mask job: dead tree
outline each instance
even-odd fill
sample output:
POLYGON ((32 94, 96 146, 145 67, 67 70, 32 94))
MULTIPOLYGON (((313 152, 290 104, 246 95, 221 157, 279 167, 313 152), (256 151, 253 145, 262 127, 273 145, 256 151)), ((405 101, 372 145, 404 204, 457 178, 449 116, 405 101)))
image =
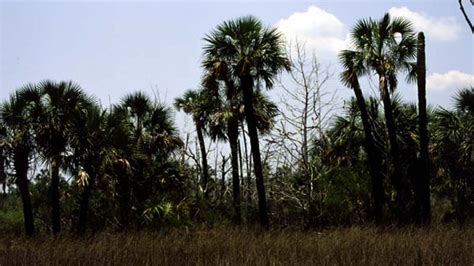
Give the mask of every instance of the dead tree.
POLYGON ((328 67, 323 67, 318 61, 315 55, 308 56, 304 44, 297 41, 294 45, 290 44, 288 54, 292 65, 289 75, 289 81, 280 80, 279 84, 283 91, 282 102, 281 118, 270 138, 267 139, 267 143, 280 147, 280 155, 274 155, 278 165, 283 157, 286 165, 290 165, 304 176, 305 184, 304 193, 299 193, 298 197, 304 195, 304 199, 298 199, 299 203, 310 216, 314 216, 309 208, 316 198, 321 198, 315 187, 319 174, 319 166, 317 156, 311 156, 316 143, 326 141, 324 132, 328 125, 330 117, 338 107, 337 91, 326 86, 332 75, 328 67))

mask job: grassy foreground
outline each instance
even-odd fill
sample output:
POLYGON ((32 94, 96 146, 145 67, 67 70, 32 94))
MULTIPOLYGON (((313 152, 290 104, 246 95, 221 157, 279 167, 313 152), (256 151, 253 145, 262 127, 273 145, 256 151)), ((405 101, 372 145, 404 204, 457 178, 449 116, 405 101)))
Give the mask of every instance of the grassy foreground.
POLYGON ((474 265, 474 230, 473 226, 462 229, 447 226, 421 229, 391 229, 357 228, 326 230, 321 232, 311 231, 271 231, 260 233, 252 230, 219 228, 215 229, 185 230, 177 230, 164 233, 152 232, 126 233, 102 233, 82 238, 64 235, 59 237, 41 236, 31 239, 8 236, 0 236, 0 265, 34 264, 39 265, 186 265, 239 265, 243 264, 258 265, 415 265, 474 265))

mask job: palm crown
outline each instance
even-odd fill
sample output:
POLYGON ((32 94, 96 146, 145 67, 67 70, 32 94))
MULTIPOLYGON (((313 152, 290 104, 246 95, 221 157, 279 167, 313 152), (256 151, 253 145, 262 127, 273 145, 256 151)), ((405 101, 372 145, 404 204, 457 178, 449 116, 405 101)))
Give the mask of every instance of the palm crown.
POLYGON ((351 33, 352 45, 354 49, 351 51, 343 51, 340 56, 341 61, 345 67, 352 66, 358 75, 369 74, 373 71, 380 76, 384 76, 387 80, 392 90, 396 88, 397 84, 396 72, 401 71, 408 73, 407 80, 412 81, 415 76, 415 65, 413 61, 416 57, 416 48, 417 43, 413 28, 410 22, 402 18, 396 17, 392 19, 388 13, 379 21, 371 19, 364 19, 359 21, 354 27, 351 33))
POLYGON ((218 26, 212 33, 204 38, 206 45, 204 48, 204 59, 203 66, 207 69, 215 68, 219 69, 226 68, 231 72, 234 77, 251 76, 264 81, 267 88, 272 88, 275 76, 283 69, 288 69, 290 65, 283 48, 284 46, 282 35, 274 28, 265 28, 259 20, 252 16, 248 16, 233 20, 227 21, 218 26))

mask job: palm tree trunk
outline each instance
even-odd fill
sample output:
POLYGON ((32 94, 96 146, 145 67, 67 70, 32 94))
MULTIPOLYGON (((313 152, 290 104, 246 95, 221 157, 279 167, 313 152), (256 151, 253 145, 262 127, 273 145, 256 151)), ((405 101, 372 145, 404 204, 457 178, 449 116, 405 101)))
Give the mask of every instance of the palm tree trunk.
POLYGON ((208 193, 207 188, 209 176, 209 172, 208 168, 207 157, 206 149, 203 135, 202 128, 198 123, 196 123, 196 127, 198 138, 200 149, 201 155, 202 169, 202 173, 201 184, 203 188, 205 197, 207 197, 208 193))
MULTIPOLYGON (((226 166, 227 158, 226 160, 225 155, 222 155, 221 173, 221 194, 223 198, 225 193, 226 187, 225 180, 226 172, 225 168, 226 166)), ((216 164, 216 170, 217 168, 217 162, 216 164)))
POLYGON ((371 127, 369 119, 369 115, 367 109, 364 97, 358 81, 359 80, 355 79, 352 84, 358 106, 361 113, 361 116, 365 138, 365 147, 367 151, 370 175, 371 175, 372 192, 373 208, 373 216, 375 224, 378 225, 382 222, 383 218, 383 208, 385 199, 384 195, 383 180, 383 176, 381 170, 381 164, 380 157, 376 149, 371 127))
MULTIPOLYGON (((243 122, 241 125, 242 129, 242 133, 244 144, 244 149, 246 166, 247 176, 247 202, 248 206, 251 206, 252 204, 251 182, 251 168, 248 151, 247 145, 246 134, 245 132, 243 122)), ((243 177, 243 172, 242 175, 243 177)))
POLYGON ((393 115, 393 109, 389 93, 386 77, 382 74, 379 79, 379 84, 381 93, 381 97, 383 102, 384 108, 384 113, 386 121, 387 128, 390 146, 390 151, 392 159, 393 169, 392 178, 392 182, 395 188, 396 192, 396 209, 395 213, 400 223, 406 222, 405 221, 404 192, 402 182, 402 167, 400 159, 399 149, 397 141, 396 131, 396 127, 393 115))
POLYGON ((113 170, 115 177, 117 181, 116 188, 116 192, 118 204, 118 218, 121 228, 125 230, 128 230, 130 222, 130 209, 132 197, 132 190, 131 183, 129 179, 129 166, 127 166, 128 162, 123 159, 115 161, 113 165, 113 170))
POLYGON ((4 155, 3 154, 3 150, 0 150, 0 183, 2 186, 2 195, 0 196, 5 196, 6 194, 6 180, 7 178, 5 170, 5 161, 6 159, 4 155))
POLYGON ((27 177, 28 167, 28 151, 20 147, 16 147, 14 154, 14 166, 16 173, 17 178, 16 183, 20 192, 22 201, 24 218, 24 223, 26 235, 31 236, 35 234, 35 230, 34 221, 31 202, 28 184, 29 182, 27 177))
POLYGON ((254 164, 254 171, 256 179, 256 186, 258 195, 258 199, 260 219, 261 226, 264 228, 269 228, 269 223, 266 199, 262 165, 260 154, 259 143, 256 121, 255 114, 253 106, 253 80, 251 76, 246 76, 241 78, 241 82, 243 91, 245 115, 248 129, 254 164))
POLYGON ((59 171, 60 163, 59 156, 54 156, 52 160, 51 161, 51 185, 52 219, 52 225, 53 233, 58 233, 61 231, 60 216, 60 206, 59 183, 59 171))
POLYGON ((237 225, 241 223, 241 201, 240 184, 238 164, 238 121, 232 117, 228 123, 228 135, 231 152, 232 179, 233 197, 234 217, 234 221, 237 225))
POLYGON ((88 182, 84 187, 84 189, 81 196, 78 223, 77 232, 80 233, 84 233, 86 229, 90 198, 95 184, 95 172, 92 167, 93 166, 89 165, 85 167, 85 169, 89 176, 88 182))
POLYGON ((426 74, 425 51, 425 40, 423 32, 419 32, 418 37, 417 62, 417 77, 418 91, 419 113, 419 122, 420 144, 420 151, 421 163, 422 163, 420 180, 421 186, 419 190, 421 202, 420 222, 424 224, 429 223, 431 219, 430 185, 429 166, 428 141, 429 143, 427 126, 426 95, 426 74))
POLYGON ((245 185, 244 181, 243 166, 243 161, 241 145, 240 139, 238 137, 237 141, 238 151, 238 155, 239 161, 238 159, 239 167, 239 176, 241 184, 241 189, 242 187, 242 190, 245 185))
POLYGON ((468 179, 473 177, 471 172, 470 174, 466 167, 462 167, 461 169, 456 170, 458 179, 455 183, 457 188, 456 191, 457 203, 456 210, 457 216, 457 220, 460 225, 465 225, 466 221, 469 216, 469 203, 467 195, 468 195, 468 179))

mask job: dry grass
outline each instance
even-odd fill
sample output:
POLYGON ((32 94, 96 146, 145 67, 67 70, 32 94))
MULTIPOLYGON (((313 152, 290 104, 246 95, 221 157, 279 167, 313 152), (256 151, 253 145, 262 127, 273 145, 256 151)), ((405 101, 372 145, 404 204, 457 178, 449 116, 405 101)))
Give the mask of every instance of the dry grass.
POLYGON ((422 229, 407 229, 379 230, 372 228, 356 228, 328 230, 320 232, 286 231, 270 231, 261 233, 251 230, 222 228, 190 231, 181 229, 165 233, 151 232, 144 232, 124 234, 114 233, 101 233, 85 238, 41 236, 31 239, 8 236, 0 237, 0 265, 16 265, 20 264, 37 265, 240 265, 405 265, 474 265, 474 228, 435 227, 422 229))

